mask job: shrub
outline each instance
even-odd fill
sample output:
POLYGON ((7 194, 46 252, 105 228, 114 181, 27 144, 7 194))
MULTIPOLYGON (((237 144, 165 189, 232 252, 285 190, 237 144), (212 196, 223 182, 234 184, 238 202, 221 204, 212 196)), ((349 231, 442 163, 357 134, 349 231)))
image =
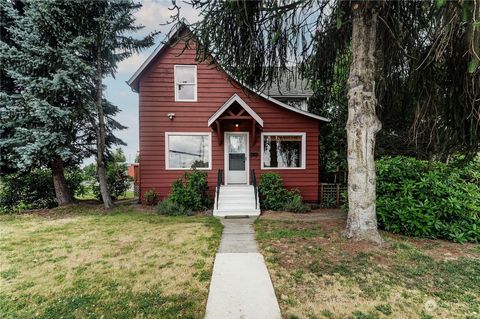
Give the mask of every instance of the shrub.
POLYGON ((411 236, 448 239, 458 242, 480 242, 480 185, 476 176, 477 172, 473 169, 479 163, 466 163, 462 165, 457 161, 447 164, 439 162, 429 162, 407 157, 395 157, 377 160, 377 212, 379 227, 392 232, 411 236))
POLYGON ((175 202, 170 198, 166 198, 158 204, 157 208, 157 212, 163 215, 172 216, 180 216, 191 215, 192 211, 186 208, 175 202))
POLYGON ((285 202, 289 194, 288 190, 284 188, 282 179, 279 174, 272 172, 261 174, 258 188, 262 198, 262 203, 265 209, 274 210, 282 210, 285 202))
POLYGON ((291 196, 287 197, 287 200, 283 203, 283 207, 282 210, 295 213, 305 213, 309 211, 311 209, 309 205, 303 203, 301 195, 298 193, 292 192, 291 196))
POLYGON ((207 173, 200 171, 194 170, 191 172, 187 172, 178 180, 173 183, 171 193, 169 197, 172 201, 185 208, 193 211, 197 211, 210 206, 211 202, 207 195, 208 186, 207 181, 207 173))
MULTIPOLYGON (((121 149, 117 149, 109 156, 106 165, 106 174, 108 186, 112 199, 117 199, 119 196, 124 195, 127 190, 131 187, 132 179, 128 174, 128 166, 126 162, 126 158, 121 149)), ((89 178, 88 184, 93 194, 96 198, 101 199, 101 194, 98 179, 97 168, 95 164, 91 164, 84 167, 84 172, 89 178)))
POLYGON ((294 212, 305 212, 309 211, 309 207, 303 203, 301 196, 297 190, 288 191, 283 185, 283 181, 278 173, 269 172, 261 175, 258 188, 262 198, 262 204, 263 208, 277 211, 282 210, 294 212))
POLYGON ((146 192, 145 193, 143 197, 144 199, 145 204, 148 205, 152 206, 157 204, 159 200, 159 197, 154 188, 150 189, 146 192))
MULTIPOLYGON (((48 208, 52 208, 57 206, 51 171, 48 169, 39 169, 26 173, 18 173, 2 176, 0 182, 0 213, 15 213, 30 209, 48 208)), ((74 194, 80 186, 83 174, 75 169, 70 169, 65 171, 65 177, 70 191, 74 194)))

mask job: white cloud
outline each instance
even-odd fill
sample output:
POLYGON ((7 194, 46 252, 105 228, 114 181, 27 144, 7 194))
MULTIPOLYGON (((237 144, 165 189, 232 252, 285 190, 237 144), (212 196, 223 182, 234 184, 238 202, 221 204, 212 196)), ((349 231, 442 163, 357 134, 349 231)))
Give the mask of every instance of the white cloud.
MULTIPOLYGON (((173 25, 164 25, 171 20, 171 15, 176 12, 168 9, 172 7, 171 1, 161 0, 162 1, 152 0, 144 0, 142 3, 142 7, 139 11, 135 13, 136 23, 145 26, 137 35, 145 35, 154 31, 161 32, 157 37, 153 47, 139 54, 134 54, 129 58, 119 63, 118 68, 118 74, 132 75, 148 57, 155 47, 157 47, 171 28, 173 25)), ((185 17, 189 23, 197 22, 199 18, 198 12, 188 5, 182 2, 180 11, 181 17, 185 17)))
POLYGON ((149 56, 150 52, 141 52, 143 53, 133 55, 129 58, 119 63, 117 72, 120 74, 133 75, 133 74, 141 65, 147 58, 149 56))

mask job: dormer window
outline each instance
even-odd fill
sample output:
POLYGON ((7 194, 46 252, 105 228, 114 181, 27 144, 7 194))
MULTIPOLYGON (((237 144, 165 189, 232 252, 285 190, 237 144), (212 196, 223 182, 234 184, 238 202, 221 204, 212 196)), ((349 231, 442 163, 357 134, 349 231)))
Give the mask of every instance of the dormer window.
POLYGON ((175 101, 182 101, 193 102, 197 101, 197 69, 196 65, 175 65, 174 68, 175 94, 175 101))

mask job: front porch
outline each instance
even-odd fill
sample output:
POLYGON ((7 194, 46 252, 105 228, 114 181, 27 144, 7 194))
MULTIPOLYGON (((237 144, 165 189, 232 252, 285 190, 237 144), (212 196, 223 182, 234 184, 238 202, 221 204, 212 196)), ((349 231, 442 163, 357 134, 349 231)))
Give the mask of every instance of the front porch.
POLYGON ((250 149, 257 145, 257 136, 263 127, 263 121, 260 116, 249 107, 247 103, 240 98, 236 93, 227 102, 212 115, 208 122, 209 127, 213 130, 217 137, 219 146, 223 145, 224 149, 224 170, 218 170, 218 176, 215 194, 214 216, 224 217, 231 216, 258 216, 260 212, 258 193, 256 182, 255 170, 250 168, 250 161, 251 155, 258 156, 258 154, 251 154, 250 149))

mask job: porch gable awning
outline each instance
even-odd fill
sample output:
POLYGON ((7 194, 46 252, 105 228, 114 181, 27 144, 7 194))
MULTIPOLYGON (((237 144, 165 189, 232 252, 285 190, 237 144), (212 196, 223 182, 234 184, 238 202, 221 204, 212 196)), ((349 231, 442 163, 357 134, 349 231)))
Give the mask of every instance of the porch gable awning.
MULTIPOLYGON (((263 128, 263 120, 248 104, 235 93, 235 94, 226 101, 222 107, 221 107, 209 118, 208 123, 209 127, 216 122, 229 107, 236 102, 263 128)), ((242 115, 230 115, 232 119, 241 119, 242 115)), ((225 118, 226 116, 222 117, 225 118)))

